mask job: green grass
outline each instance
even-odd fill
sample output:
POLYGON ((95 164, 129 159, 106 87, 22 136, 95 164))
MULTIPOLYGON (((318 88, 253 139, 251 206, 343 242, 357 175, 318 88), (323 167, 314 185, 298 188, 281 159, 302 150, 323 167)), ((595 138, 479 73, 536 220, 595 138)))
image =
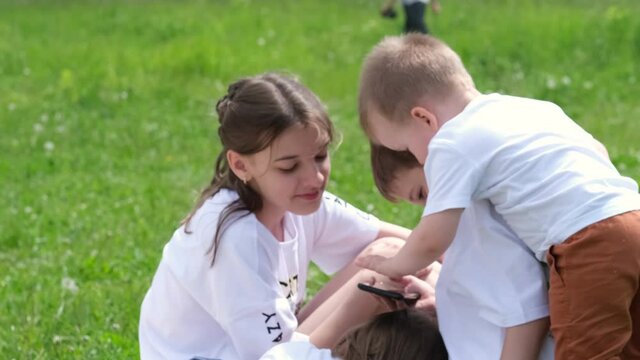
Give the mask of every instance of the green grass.
MULTIPOLYGON (((90 1, 49 1, 7 0, 0 2, 0 312, 0 354, 7 359, 136 358, 138 309, 161 255, 162 248, 181 218, 190 210, 199 189, 210 180, 217 144, 212 106, 232 79, 273 69, 294 72, 323 99, 344 140, 334 154, 330 189, 361 208, 369 209, 382 218, 412 226, 420 212, 406 205, 388 204, 375 193, 369 169, 367 144, 357 125, 355 100, 360 62, 368 50, 383 36, 400 32, 402 19, 391 21, 378 17, 377 2, 332 0, 90 1)), ((640 78, 640 6, 637 1, 537 0, 459 0, 443 3, 443 13, 437 18, 429 14, 429 27, 461 54, 481 91, 497 91, 555 101, 606 145, 622 173, 640 180, 640 104, 637 91, 640 78)), ((315 290, 325 278, 317 274, 311 287, 315 290)))

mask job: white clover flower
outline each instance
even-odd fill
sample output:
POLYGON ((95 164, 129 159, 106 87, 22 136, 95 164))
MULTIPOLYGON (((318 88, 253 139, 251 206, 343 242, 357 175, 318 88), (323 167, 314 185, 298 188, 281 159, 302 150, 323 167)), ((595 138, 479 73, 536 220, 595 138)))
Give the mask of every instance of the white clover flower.
POLYGON ((257 45, 263 47, 261 46, 265 46, 266 42, 266 41, 263 37, 259 37, 257 40, 257 45))
POLYGON ((79 289, 74 279, 68 277, 64 277, 61 282, 61 286, 66 290, 70 291, 71 293, 76 294, 79 290, 79 289))
POLYGON ((557 83, 555 79, 552 77, 548 77, 546 81, 546 84, 547 88, 551 89, 555 89, 557 87, 557 83))
POLYGON ((44 130, 44 126, 40 123, 35 123, 33 126, 33 128, 34 132, 39 133, 43 131, 44 130))
POLYGON ((44 147, 45 151, 50 152, 54 150, 55 149, 55 145, 52 141, 48 141, 44 143, 44 147))
POLYGON ((569 76, 566 75, 561 78, 561 81, 563 85, 567 86, 571 84, 571 80, 569 76))

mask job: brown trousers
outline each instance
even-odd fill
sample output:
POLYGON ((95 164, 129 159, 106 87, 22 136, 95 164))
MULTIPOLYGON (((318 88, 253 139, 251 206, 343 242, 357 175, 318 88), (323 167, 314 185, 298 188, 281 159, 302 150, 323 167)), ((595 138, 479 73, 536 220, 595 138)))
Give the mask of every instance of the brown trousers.
POLYGON ((551 247, 547 255, 550 274, 550 289, 549 294, 551 329, 556 342, 555 360, 605 360, 616 359, 623 360, 640 359, 640 211, 631 211, 597 222, 579 231, 564 242, 551 247))

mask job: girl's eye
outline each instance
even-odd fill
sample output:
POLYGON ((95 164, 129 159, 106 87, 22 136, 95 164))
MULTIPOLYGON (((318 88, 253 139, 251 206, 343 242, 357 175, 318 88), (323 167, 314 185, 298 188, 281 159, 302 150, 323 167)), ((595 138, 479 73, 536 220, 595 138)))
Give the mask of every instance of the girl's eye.
POLYGON ((315 160, 319 162, 324 161, 326 158, 327 160, 328 154, 326 153, 322 153, 324 154, 320 154, 316 155, 315 160))
POLYGON ((292 173, 297 168, 297 164, 294 165, 288 168, 280 168, 279 170, 284 173, 292 173))

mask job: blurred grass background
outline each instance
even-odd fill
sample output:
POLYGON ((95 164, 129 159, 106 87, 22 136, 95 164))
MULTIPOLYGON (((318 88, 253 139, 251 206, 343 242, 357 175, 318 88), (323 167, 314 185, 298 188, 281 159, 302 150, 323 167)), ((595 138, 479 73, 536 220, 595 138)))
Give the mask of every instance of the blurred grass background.
MULTIPOLYGON (((369 49, 384 36, 402 31, 402 11, 395 21, 379 17, 379 0, 312 0, 58 1, 3 0, 0 4, 0 288, 0 354, 6 359, 109 359, 138 357, 137 328, 139 306, 161 255, 162 248, 181 219, 190 209, 200 188, 209 182, 218 145, 215 137, 216 123, 211 107, 233 79, 270 70, 284 70, 296 74, 327 103, 331 117, 343 135, 343 143, 334 153, 330 191, 386 220, 412 227, 421 212, 403 204, 387 204, 374 190, 368 163, 368 147, 358 127, 355 101, 360 62, 369 49)), ((442 0, 443 11, 438 17, 428 13, 429 28, 459 52, 482 92, 496 91, 554 101, 605 145, 621 173, 640 180, 640 61, 640 2, 633 0, 606 1, 576 0, 442 0)), ((313 292, 326 278, 318 273, 310 285, 313 292)))

